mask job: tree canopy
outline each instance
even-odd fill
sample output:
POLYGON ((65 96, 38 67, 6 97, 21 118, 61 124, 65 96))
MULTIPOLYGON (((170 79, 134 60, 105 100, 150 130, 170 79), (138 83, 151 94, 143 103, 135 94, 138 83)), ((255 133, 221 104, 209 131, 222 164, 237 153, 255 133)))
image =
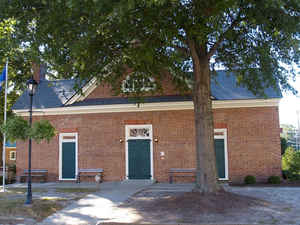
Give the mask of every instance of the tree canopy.
MULTIPOLYGON (((50 69, 56 71, 56 77, 88 79, 95 77, 101 82, 108 82, 116 93, 120 93, 122 80, 126 71, 135 71, 133 79, 142 82, 145 77, 152 77, 158 90, 163 90, 161 83, 166 74, 170 74, 174 83, 181 90, 188 90, 187 80, 192 80, 192 91, 194 105, 197 158, 197 186, 203 192, 212 192, 217 190, 216 180, 215 157, 213 151, 213 130, 212 109, 210 97, 210 82, 213 70, 217 67, 233 71, 239 84, 245 86, 254 93, 263 95, 265 87, 277 87, 278 82, 283 89, 294 91, 287 80, 296 76, 296 71, 282 64, 299 66, 299 58, 300 4, 299 0, 270 0, 266 1, 246 0, 95 0, 29 0, 17 1, 3 0, 0 5, 1 21, 13 20, 13 43, 25 50, 30 46, 30 55, 33 61, 42 61, 47 63, 50 69), (194 73, 192 78, 188 76, 188 72, 194 73)), ((137 95, 143 95, 144 91, 136 89, 137 95)))
MULTIPOLYGON (((199 56, 201 52, 213 61, 212 65, 220 65, 225 69, 234 71, 240 83, 245 85, 254 92, 262 92, 264 86, 274 86, 279 82, 283 88, 290 88, 287 82, 287 77, 295 75, 295 71, 286 69, 281 63, 299 65, 299 0, 293 0, 283 1, 279 0, 259 1, 248 0, 202 1, 186 0, 182 1, 166 0, 120 0, 116 1, 104 0, 85 1, 71 0, 58 0, 54 1, 40 0, 11 1, 5 0, 1 2, 2 22, 10 19, 14 37, 8 45, 1 43, 3 53, 22 48, 23 54, 20 60, 30 57, 35 60, 46 60, 50 67, 58 71, 59 76, 68 77, 78 76, 84 79, 88 77, 98 76, 100 80, 116 81, 121 78, 117 75, 126 69, 124 65, 136 71, 144 72, 158 78, 163 68, 176 75, 185 77, 184 72, 192 70, 192 45, 199 56), (110 72, 115 72, 110 76, 104 76, 110 72)), ((23 66, 19 71, 23 72, 27 67, 23 66)), ((19 62, 12 67, 21 66, 19 62)))

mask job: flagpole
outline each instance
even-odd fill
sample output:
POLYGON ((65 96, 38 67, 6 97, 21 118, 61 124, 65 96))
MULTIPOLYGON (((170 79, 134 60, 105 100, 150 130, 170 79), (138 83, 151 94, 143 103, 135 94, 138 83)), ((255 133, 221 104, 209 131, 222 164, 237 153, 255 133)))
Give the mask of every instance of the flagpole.
MULTIPOLYGON (((2 155, 3 163, 3 192, 5 192, 5 187, 6 169, 6 136, 4 132, 3 134, 3 157, 2 155)), ((5 83, 5 95, 4 112, 4 124, 6 124, 6 120, 7 102, 7 93, 8 69, 8 58, 6 62, 6 66, 5 83)))

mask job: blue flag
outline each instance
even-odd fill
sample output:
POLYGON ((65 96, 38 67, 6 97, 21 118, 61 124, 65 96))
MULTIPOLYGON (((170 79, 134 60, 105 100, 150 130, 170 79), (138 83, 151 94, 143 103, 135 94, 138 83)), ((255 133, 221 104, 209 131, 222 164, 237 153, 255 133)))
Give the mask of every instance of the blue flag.
POLYGON ((0 76, 0 92, 2 88, 2 86, 5 82, 6 78, 6 67, 5 67, 2 72, 0 76))

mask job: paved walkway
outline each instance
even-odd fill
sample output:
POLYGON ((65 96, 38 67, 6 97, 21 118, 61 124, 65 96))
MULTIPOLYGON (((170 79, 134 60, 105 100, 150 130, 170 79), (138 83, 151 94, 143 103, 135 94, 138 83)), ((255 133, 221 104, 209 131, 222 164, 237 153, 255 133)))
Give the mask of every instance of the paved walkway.
POLYGON ((96 224, 100 222, 104 222, 110 219, 114 214, 114 208, 124 201, 128 199, 133 194, 142 190, 151 185, 152 183, 148 181, 126 181, 122 182, 105 182, 100 185, 100 191, 88 195, 84 198, 74 203, 62 210, 54 214, 47 218, 38 225, 58 224, 61 225, 67 224, 69 225, 78 224, 96 224))

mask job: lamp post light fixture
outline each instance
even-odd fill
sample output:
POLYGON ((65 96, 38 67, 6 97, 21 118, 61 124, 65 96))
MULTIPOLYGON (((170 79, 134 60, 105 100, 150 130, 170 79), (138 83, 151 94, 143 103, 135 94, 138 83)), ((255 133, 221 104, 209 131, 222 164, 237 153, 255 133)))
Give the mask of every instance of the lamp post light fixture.
MULTIPOLYGON (((33 139, 29 138, 28 151, 28 183, 27 194, 27 198, 25 204, 28 205, 32 204, 32 196, 31 173, 31 156, 32 140, 33 139)), ((29 115, 29 119, 30 129, 32 126, 32 110, 33 96, 35 93, 38 83, 32 78, 26 82, 28 92, 30 99, 29 115)))

